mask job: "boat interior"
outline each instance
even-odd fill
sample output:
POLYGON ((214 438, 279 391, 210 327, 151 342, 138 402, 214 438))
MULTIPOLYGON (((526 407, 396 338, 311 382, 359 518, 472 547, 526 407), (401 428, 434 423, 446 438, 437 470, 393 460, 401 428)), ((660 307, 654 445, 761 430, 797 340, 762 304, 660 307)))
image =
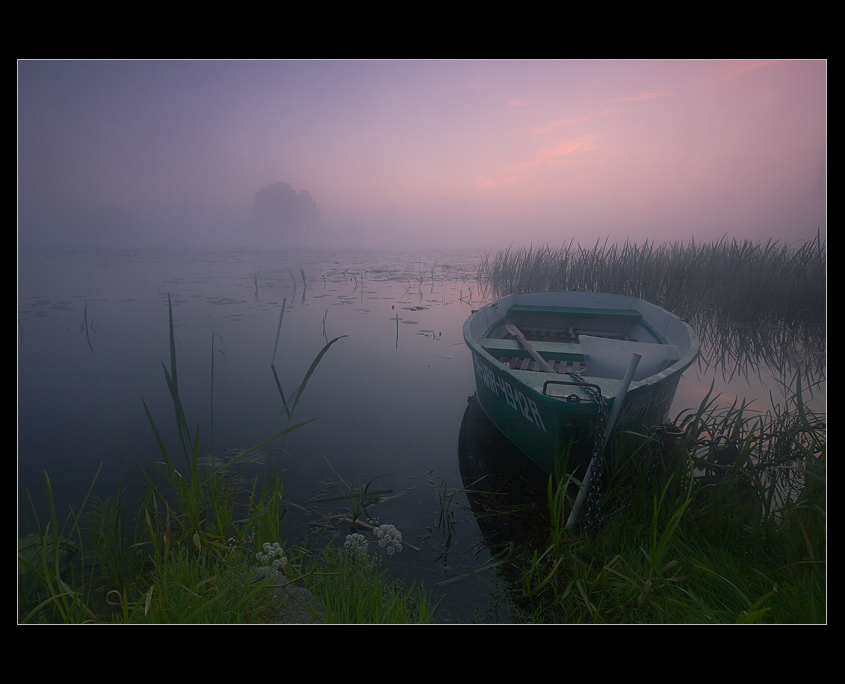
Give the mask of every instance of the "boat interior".
POLYGON ((642 357, 635 379, 641 379, 667 367, 679 358, 677 347, 670 344, 645 321, 641 313, 633 309, 620 309, 616 310, 515 305, 509 310, 508 314, 494 324, 480 343, 492 356, 512 370, 561 373, 578 372, 585 376, 611 378, 621 378, 634 352, 642 357))

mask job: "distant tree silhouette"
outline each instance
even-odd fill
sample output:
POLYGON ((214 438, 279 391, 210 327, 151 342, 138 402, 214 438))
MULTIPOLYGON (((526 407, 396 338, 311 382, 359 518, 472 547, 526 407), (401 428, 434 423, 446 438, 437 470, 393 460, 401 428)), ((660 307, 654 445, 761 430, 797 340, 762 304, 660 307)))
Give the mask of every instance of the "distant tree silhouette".
POLYGON ((248 224, 250 228, 283 232, 298 231, 317 227, 320 220, 320 210, 308 191, 302 190, 296 192, 289 183, 280 181, 263 188, 256 193, 248 224))

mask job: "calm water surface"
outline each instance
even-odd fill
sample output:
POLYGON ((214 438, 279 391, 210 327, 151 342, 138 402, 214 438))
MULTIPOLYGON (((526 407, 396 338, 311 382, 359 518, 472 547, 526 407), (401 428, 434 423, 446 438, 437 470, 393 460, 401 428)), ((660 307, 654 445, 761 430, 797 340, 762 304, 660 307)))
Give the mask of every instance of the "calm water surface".
MULTIPOLYGON (((61 507, 78 506, 102 463, 96 493, 106 497, 125 487, 131 502, 146 467, 160 457, 141 399, 148 405, 165 437, 175 446, 172 409, 161 365, 169 363, 168 296, 173 305, 180 389, 191 425, 200 427, 201 453, 225 457, 264 441, 286 423, 282 401, 271 367, 273 359, 284 396, 290 399, 310 364, 327 341, 343 335, 326 353, 295 412, 295 420, 317 420, 262 449, 249 474, 282 470, 288 510, 283 521, 286 535, 295 542, 331 514, 347 515, 349 500, 317 501, 347 494, 348 486, 362 483, 391 493, 369 513, 402 532, 406 548, 387 560, 393 574, 419 582, 440 602, 441 621, 509 621, 513 614, 506 575, 491 566, 490 544, 521 531, 500 529, 474 513, 483 502, 469 499, 462 487, 477 476, 478 453, 509 459, 513 451, 467 400, 475 392, 471 360, 462 338, 462 324, 471 311, 486 302, 475 281, 480 254, 471 252, 305 253, 247 252, 146 254, 110 252, 39 253, 19 259, 18 434, 19 535, 33 530, 31 497, 42 512, 43 472, 47 470, 61 507), (273 353, 283 303, 284 313, 274 360, 273 353)), ((692 368, 683 376, 672 413, 697 406, 713 381, 728 402, 735 396, 760 397, 768 407, 770 390, 777 392, 777 375, 763 368, 728 382, 720 368, 692 368)), ((530 488, 545 479, 522 462, 503 476, 530 488)), ((349 529, 334 524, 342 539, 349 529)))

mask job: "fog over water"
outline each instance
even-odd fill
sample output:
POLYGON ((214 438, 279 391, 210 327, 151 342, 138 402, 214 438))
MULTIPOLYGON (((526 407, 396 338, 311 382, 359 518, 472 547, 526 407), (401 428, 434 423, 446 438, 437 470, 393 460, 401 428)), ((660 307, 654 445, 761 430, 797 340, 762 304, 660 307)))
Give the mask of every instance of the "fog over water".
POLYGON ((826 230, 826 61, 553 61, 43 61, 18 62, 18 204, 20 245, 165 247, 250 245, 344 247, 486 247, 604 239, 644 241, 734 239, 804 241, 826 230), (258 194, 277 183, 288 184, 293 195, 307 194, 320 213, 305 220, 280 201, 276 220, 248 230, 258 194))
MULTIPOLYGON (((439 619, 509 621, 513 617, 508 577, 491 570, 491 541, 501 540, 501 531, 485 527, 485 516, 476 519, 468 492, 476 477, 465 468, 467 448, 503 455, 542 495, 546 478, 469 409, 475 386, 471 357, 462 337, 462 324, 472 310, 489 300, 475 279, 482 254, 471 250, 326 252, 255 250, 132 252, 113 250, 34 252, 21 259, 18 320, 18 482, 20 535, 34 531, 33 509, 45 515, 44 474, 48 473, 60 511, 76 510, 96 478, 96 496, 113 497, 120 491, 130 521, 136 511, 144 477, 162 456, 145 410, 146 405, 170 450, 181 464, 172 407, 163 369, 170 366, 168 314, 172 305, 180 392, 190 424, 198 433, 203 463, 214 454, 217 463, 263 442, 287 424, 280 388, 289 401, 312 361, 327 342, 337 338, 316 369, 296 410, 294 422, 314 420, 288 436, 263 446, 251 457, 244 481, 281 472, 286 505, 281 534, 287 543, 297 543, 329 516, 349 516, 349 487, 364 485, 390 493, 386 500, 368 511, 381 523, 395 525, 403 534, 406 550, 389 561, 392 573, 420 583, 442 601, 439 619), (442 516, 444 499, 449 501, 448 527, 442 516)), ((718 364, 718 351, 685 372, 671 414, 697 407, 714 382, 724 404, 748 398, 762 411, 770 407, 770 394, 778 397, 783 375, 756 359, 740 371, 718 364)), ((813 400, 814 410, 825 410, 823 390, 813 400)))
MULTIPOLYGON (((43 507, 43 475, 49 471, 60 507, 76 506, 103 464, 96 492, 106 496, 123 487, 136 492, 145 468, 160 457, 143 403, 172 440, 172 410, 161 365, 169 365, 168 304, 172 305, 181 388, 190 423, 200 429, 202 454, 232 455, 265 439, 286 422, 280 388, 289 398, 322 346, 337 337, 311 379, 295 415, 311 423, 263 450, 250 474, 283 471, 289 509, 284 533, 298 539, 318 517, 343 510, 343 503, 314 503, 314 499, 343 492, 345 484, 372 480, 394 495, 377 508, 380 521, 397 525, 411 546, 390 567, 444 597, 445 620, 510 619, 507 578, 482 569, 492 558, 466 496, 460 455, 475 378, 461 328, 468 314, 490 298, 475 278, 485 252, 511 246, 612 241, 773 240, 790 244, 826 237, 826 61, 50 61, 18 61, 18 458, 19 532, 31 531, 30 497, 43 507), (443 496, 452 496, 452 528, 441 517, 443 496)), ((689 369, 680 385, 673 412, 698 405, 713 381, 727 402, 749 395, 765 405, 784 379, 765 363, 740 374, 706 363, 689 369)), ((813 407, 824 411, 827 395, 821 390, 813 407)))

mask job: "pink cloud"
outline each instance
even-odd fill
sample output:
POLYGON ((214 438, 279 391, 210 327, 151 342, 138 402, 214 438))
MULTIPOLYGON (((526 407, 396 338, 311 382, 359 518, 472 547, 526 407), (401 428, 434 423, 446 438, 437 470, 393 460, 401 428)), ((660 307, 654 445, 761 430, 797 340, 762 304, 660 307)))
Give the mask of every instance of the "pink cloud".
POLYGON ((593 119, 606 116, 610 114, 610 110, 603 110, 580 116, 567 118, 556 120, 544 125, 531 129, 528 134, 535 135, 540 135, 548 133, 561 127, 569 125, 582 124, 593 119))
POLYGON ((631 102, 654 99, 657 98, 668 97, 672 94, 664 89, 660 91, 655 91, 645 92, 630 96, 618 98, 610 101, 614 102, 631 102))
POLYGON ((717 71, 716 80, 723 80, 741 77, 746 75, 761 68, 777 64, 779 60, 767 60, 763 61, 738 61, 728 62, 722 65, 717 71))
POLYGON ((505 167, 491 175, 479 175, 471 181, 471 185, 482 190, 486 190, 513 184, 532 178, 564 165, 572 155, 588 152, 597 149, 591 138, 584 136, 559 143, 553 146, 540 149, 528 158, 505 167))

